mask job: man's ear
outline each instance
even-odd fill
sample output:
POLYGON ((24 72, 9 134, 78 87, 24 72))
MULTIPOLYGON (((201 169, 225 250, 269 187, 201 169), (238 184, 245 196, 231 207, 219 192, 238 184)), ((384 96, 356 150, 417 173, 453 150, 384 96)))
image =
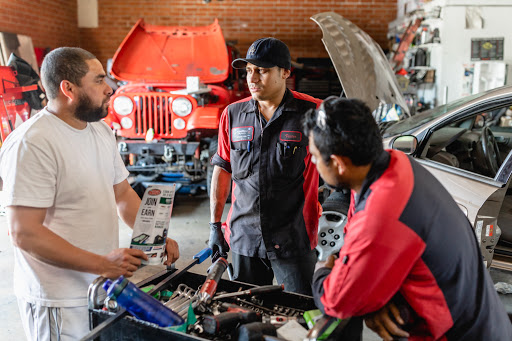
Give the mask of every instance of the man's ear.
POLYGON ((60 84, 60 89, 61 91, 64 95, 66 97, 71 101, 75 99, 77 95, 77 90, 75 85, 69 81, 66 80, 62 80, 60 84))
POLYGON ((336 167, 337 171, 339 175, 343 175, 346 171, 349 165, 350 161, 350 159, 344 156, 334 155, 334 154, 330 156, 330 157, 334 167, 336 167))
POLYGON ((289 78, 291 74, 291 70, 285 69, 283 67, 282 71, 283 70, 282 76, 284 80, 285 79, 289 78))

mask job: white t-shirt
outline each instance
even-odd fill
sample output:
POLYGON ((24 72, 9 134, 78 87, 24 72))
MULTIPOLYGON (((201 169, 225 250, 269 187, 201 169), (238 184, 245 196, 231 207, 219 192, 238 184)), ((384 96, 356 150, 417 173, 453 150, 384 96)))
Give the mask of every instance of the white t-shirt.
MULTIPOLYGON (((0 151, 0 173, 7 202, 6 206, 14 205, 43 208, 48 208, 44 224, 48 228, 75 246, 97 254, 106 254, 118 247, 118 219, 113 186, 127 179, 128 173, 120 157, 112 130, 103 122, 89 123, 85 129, 79 130, 72 127, 45 109, 21 125, 9 135, 0 151)), ((60 268, 46 263, 15 247, 14 282, 14 291, 17 296, 31 303, 39 303, 46 306, 65 307, 87 305, 87 287, 98 275, 60 268)))

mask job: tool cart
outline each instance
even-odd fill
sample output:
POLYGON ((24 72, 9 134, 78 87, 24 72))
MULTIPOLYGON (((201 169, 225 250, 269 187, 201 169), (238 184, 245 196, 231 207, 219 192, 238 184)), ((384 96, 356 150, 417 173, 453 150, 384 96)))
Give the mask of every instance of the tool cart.
MULTIPOLYGON (((242 282, 223 280, 217 280, 215 293, 211 295, 207 305, 200 309, 195 308, 194 322, 187 321, 187 331, 176 331, 180 327, 163 328, 155 324, 137 319, 129 314, 120 315, 118 306, 106 294, 101 285, 107 280, 100 277, 89 287, 89 317, 91 333, 97 332, 92 339, 97 340, 153 340, 157 339, 188 340, 236 340, 237 327, 247 322, 253 322, 246 319, 257 317, 254 321, 267 322, 263 325, 271 326, 274 330, 285 323, 292 320, 305 324, 303 317, 304 312, 316 309, 314 302, 312 297, 283 291, 281 286, 273 286, 272 290, 266 290, 242 282), (103 329, 106 321, 115 319, 121 317, 103 329)), ((198 297, 211 282, 211 270, 208 276, 187 271, 196 263, 192 263, 181 270, 167 270, 147 278, 135 285, 139 287, 150 287, 149 295, 158 292, 164 296, 167 292, 170 298, 165 304, 178 313, 188 310, 188 317, 191 313, 189 306, 195 306, 193 297, 198 297)))

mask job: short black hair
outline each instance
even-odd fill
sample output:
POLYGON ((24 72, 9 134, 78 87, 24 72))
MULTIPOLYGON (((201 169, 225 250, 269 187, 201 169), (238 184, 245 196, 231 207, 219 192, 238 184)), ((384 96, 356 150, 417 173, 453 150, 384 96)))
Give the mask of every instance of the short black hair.
POLYGON ((367 165, 374 161, 383 150, 382 139, 378 126, 368 106, 360 100, 335 97, 330 97, 324 101, 320 107, 316 110, 312 109, 307 113, 304 122, 304 130, 306 135, 313 133, 314 142, 322 157, 328 163, 331 155, 346 156, 357 166, 367 165))
POLYGON ((96 57, 91 53, 83 49, 75 47, 61 47, 52 51, 44 58, 41 69, 41 78, 43 86, 49 99, 55 99, 59 91, 60 84, 64 79, 78 86, 81 86, 81 79, 86 75, 89 70, 89 68, 86 62, 88 60, 96 59, 96 57))

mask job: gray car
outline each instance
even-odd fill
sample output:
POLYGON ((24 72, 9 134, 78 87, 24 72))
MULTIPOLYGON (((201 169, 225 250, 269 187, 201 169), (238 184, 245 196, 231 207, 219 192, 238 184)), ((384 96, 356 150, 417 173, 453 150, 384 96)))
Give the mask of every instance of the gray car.
MULTIPOLYGON (((382 131, 384 147, 402 150, 414 157, 433 174, 448 190, 473 225, 487 266, 512 269, 512 190, 508 191, 512 170, 512 111, 508 109, 512 104, 512 85, 469 96, 453 102, 383 126, 382 131)), ((345 96, 362 99, 369 104, 372 110, 376 110, 384 103, 398 104, 408 113, 391 68, 377 44, 363 31, 349 21, 336 13, 329 12, 316 15, 312 18, 322 29, 324 42, 342 84, 345 96)), ((346 218, 347 196, 339 194, 326 201, 320 225, 320 231, 338 230, 346 218), (339 201, 343 202, 342 206, 332 204, 339 201)), ((319 237, 320 244, 326 238, 319 237)))

